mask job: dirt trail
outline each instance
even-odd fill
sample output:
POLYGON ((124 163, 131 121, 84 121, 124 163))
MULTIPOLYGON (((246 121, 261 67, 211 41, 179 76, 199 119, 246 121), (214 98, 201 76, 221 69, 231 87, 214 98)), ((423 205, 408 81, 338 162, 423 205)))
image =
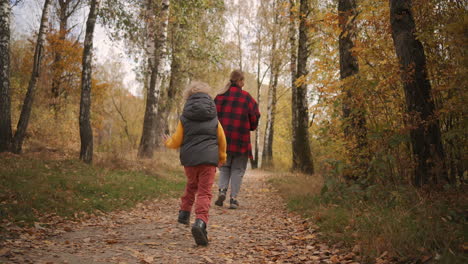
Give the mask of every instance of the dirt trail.
MULTIPOLYGON (((77 263, 81 264, 96 263, 357 263, 355 254, 330 248, 317 240, 315 230, 298 216, 287 212, 281 199, 265 181, 269 174, 262 171, 248 171, 244 178, 244 182, 239 198, 240 208, 236 210, 229 210, 226 205, 222 208, 212 205, 210 212, 210 222, 208 226, 209 247, 197 247, 191 236, 190 228, 176 222, 179 200, 175 199, 158 200, 141 204, 131 211, 111 213, 105 216, 94 217, 79 223, 64 223, 54 230, 54 235, 37 236, 34 232, 24 233, 18 240, 7 240, 0 252, 0 263, 77 263)), ((216 191, 214 186, 214 200, 216 197, 216 191)), ((39 224, 35 229, 43 229, 39 224)), ((192 215, 191 222, 195 219, 192 215)))

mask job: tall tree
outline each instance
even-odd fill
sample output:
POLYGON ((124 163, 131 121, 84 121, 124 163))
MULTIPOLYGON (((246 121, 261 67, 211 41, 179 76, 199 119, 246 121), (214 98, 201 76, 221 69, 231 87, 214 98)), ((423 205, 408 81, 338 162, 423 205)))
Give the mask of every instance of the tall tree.
POLYGON ((356 100, 354 92, 357 90, 356 83, 348 79, 346 82, 346 78, 356 76, 359 72, 359 66, 358 61, 352 50, 354 47, 354 40, 356 33, 355 19, 357 15, 356 10, 356 0, 339 0, 338 5, 338 14, 339 24, 341 31, 339 38, 340 72, 340 76, 344 83, 342 87, 343 93, 343 107, 344 133, 349 145, 349 153, 351 156, 353 167, 352 172, 345 175, 347 178, 356 179, 366 171, 367 158, 365 151, 367 144, 367 136, 365 112, 364 107, 358 102, 361 100, 356 100))
POLYGON ((10 87, 10 17, 11 11, 10 0, 1 0, 0 5, 0 152, 9 151, 12 138, 11 119, 11 110, 10 87))
POLYGON ((37 81, 40 75, 41 67, 41 63, 43 55, 43 48, 45 40, 45 33, 47 30, 47 26, 49 15, 49 7, 51 3, 51 0, 45 0, 36 44, 34 56, 33 67, 30 80, 28 86, 27 92, 23 103, 21 112, 16 132, 14 136, 13 141, 12 151, 15 153, 20 153, 22 149, 23 140, 24 140, 31 112, 37 81))
POLYGON ((308 73, 307 68, 307 62, 310 54, 309 49, 309 37, 307 25, 310 12, 309 0, 300 0, 299 17, 299 37, 296 51, 296 37, 297 31, 294 16, 294 12, 295 0, 290 0, 290 12, 292 16, 291 20, 290 29, 291 58, 292 90, 292 124, 293 134, 292 141, 293 163, 293 170, 297 170, 309 174, 314 174, 314 169, 311 150, 309 141, 308 124, 308 112, 307 85, 304 80, 308 73))
POLYGON ((154 149, 156 137, 156 129, 158 109, 158 104, 162 80, 162 70, 164 66, 163 60, 166 55, 167 30, 168 26, 170 0, 162 0, 159 9, 158 21, 154 39, 154 49, 152 55, 149 60, 151 71, 150 82, 147 91, 146 107, 145 112, 142 135, 139 148, 138 156, 141 158, 152 158, 154 149))
MULTIPOLYGON (((259 29, 258 27, 256 34, 256 44, 257 66, 256 80, 257 86, 257 101, 258 105, 261 105, 261 101, 262 85, 263 80, 268 70, 264 73, 262 78, 261 68, 262 60, 263 42, 263 38, 262 31, 264 31, 263 27, 260 22, 259 29)), ((253 169, 258 168, 259 158, 259 142, 260 136, 261 120, 259 120, 258 127, 255 133, 253 159, 251 159, 251 165, 253 169)), ((262 4, 260 8, 264 7, 262 4)))
POLYGON ((403 82, 406 100, 406 105, 410 120, 411 129, 410 134, 412 149, 416 165, 414 173, 414 178, 413 182, 416 186, 420 186, 431 183, 437 183, 440 179, 440 175, 444 180, 448 176, 445 169, 444 154, 438 120, 435 114, 435 108, 431 92, 431 85, 428 78, 426 67, 426 58, 422 43, 415 37, 415 24, 412 12, 412 0, 389 0, 390 6, 390 19, 392 36, 396 53, 401 67, 401 77, 403 82))
POLYGON ((272 11, 274 11, 273 18, 273 24, 269 33, 271 35, 270 60, 270 78, 268 94, 266 126, 264 136, 262 158, 262 167, 264 168, 273 166, 273 150, 274 128, 277 98, 276 98, 278 82, 280 71, 281 60, 278 48, 278 43, 281 37, 279 23, 279 15, 280 11, 276 1, 273 1, 272 11))
POLYGON ((81 160, 87 163, 91 163, 93 158, 93 134, 90 119, 91 97, 92 64, 93 54, 93 44, 94 32, 99 6, 100 0, 92 0, 90 4, 90 9, 86 25, 86 29, 83 54, 82 67, 81 93, 79 123, 81 144, 80 157, 81 160))

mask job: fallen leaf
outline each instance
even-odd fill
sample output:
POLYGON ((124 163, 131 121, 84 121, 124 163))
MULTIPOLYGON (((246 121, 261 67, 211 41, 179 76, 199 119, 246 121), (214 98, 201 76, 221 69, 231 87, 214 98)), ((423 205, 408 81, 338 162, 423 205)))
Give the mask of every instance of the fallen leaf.
POLYGON ((214 263, 214 261, 213 260, 206 256, 201 256, 209 263, 214 263))

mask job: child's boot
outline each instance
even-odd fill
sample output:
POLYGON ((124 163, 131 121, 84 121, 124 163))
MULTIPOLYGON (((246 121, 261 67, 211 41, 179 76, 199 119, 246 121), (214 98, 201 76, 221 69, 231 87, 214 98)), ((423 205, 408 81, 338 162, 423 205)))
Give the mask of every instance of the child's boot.
POLYGON ((189 224, 190 214, 190 212, 188 211, 179 210, 178 221, 180 223, 187 225, 189 224))
POLYGON ((197 218, 192 226, 192 227, 191 231, 197 245, 201 245, 204 246, 208 245, 208 240, 206 228, 206 223, 201 219, 197 218))

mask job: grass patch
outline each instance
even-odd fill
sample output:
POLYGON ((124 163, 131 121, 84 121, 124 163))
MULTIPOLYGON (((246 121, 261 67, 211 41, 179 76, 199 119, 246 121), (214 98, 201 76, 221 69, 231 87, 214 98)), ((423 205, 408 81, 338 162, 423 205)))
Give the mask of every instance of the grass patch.
POLYGON ((318 225, 325 238, 333 242, 343 241, 349 248, 359 244, 363 263, 371 263, 379 256, 387 250, 388 255, 406 263, 431 255, 435 263, 468 263, 468 258, 466 253, 467 245, 467 196, 463 190, 454 189, 442 191, 426 193, 408 186, 373 186, 363 189, 357 185, 348 185, 336 182, 328 182, 322 185, 321 191, 317 191, 317 187, 322 181, 318 179, 305 181, 295 176, 283 176, 270 181, 278 189, 287 202, 289 209, 300 213, 318 225), (304 187, 310 185, 310 181, 314 182, 311 188, 304 187))
POLYGON ((65 217, 70 217, 79 212, 94 212, 98 211, 107 212, 112 210, 129 208, 141 201, 159 197, 180 195, 185 183, 185 178, 182 170, 173 168, 164 169, 156 160, 142 162, 141 166, 113 168, 99 165, 89 166, 77 160, 48 159, 2 154, 0 158, 0 221, 13 222, 19 224, 30 224, 37 220, 39 216, 52 213, 65 217), (149 167, 145 166, 145 162, 159 168, 152 172, 149 167))

